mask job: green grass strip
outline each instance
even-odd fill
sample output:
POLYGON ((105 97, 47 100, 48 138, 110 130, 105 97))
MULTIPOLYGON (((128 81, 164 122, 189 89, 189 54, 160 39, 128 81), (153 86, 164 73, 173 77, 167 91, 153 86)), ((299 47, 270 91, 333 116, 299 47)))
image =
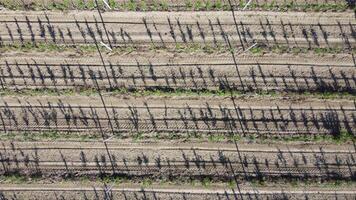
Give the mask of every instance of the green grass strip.
MULTIPOLYGON (((185 0, 184 4, 180 5, 177 7, 168 0, 155 0, 151 3, 147 3, 147 1, 141 0, 130 0, 122 2, 118 2, 117 0, 108 0, 108 3, 113 10, 118 11, 169 11, 173 10, 200 11, 230 11, 231 7, 228 3, 228 1, 218 0, 211 1, 209 0, 185 0)), ((301 11, 324 12, 326 11, 341 12, 349 9, 353 8, 345 2, 335 3, 294 3, 294 1, 287 1, 283 3, 277 3, 274 1, 271 2, 251 3, 247 6, 247 10, 261 10, 259 9, 270 11, 301 11)), ((11 10, 51 10, 55 11, 59 10, 61 11, 77 9, 78 10, 92 10, 96 9, 95 0, 66 0, 49 2, 45 4, 39 0, 34 0, 29 4, 24 4, 18 1, 10 0, 0 0, 0 5, 11 10)), ((247 1, 236 1, 232 1, 235 10, 242 10, 246 5, 247 1)), ((98 1, 98 6, 102 9, 107 9, 102 1, 98 1)))

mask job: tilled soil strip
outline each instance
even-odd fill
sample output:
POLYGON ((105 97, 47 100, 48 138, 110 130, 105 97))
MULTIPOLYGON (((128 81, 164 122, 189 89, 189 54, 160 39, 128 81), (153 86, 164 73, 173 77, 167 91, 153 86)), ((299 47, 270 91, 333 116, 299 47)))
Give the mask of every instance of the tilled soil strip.
POLYGON ((322 189, 318 190, 288 190, 280 189, 282 190, 274 189, 268 190, 260 189, 240 190, 239 188, 233 189, 218 190, 216 189, 159 189, 127 188, 123 189, 117 188, 112 188, 109 186, 104 187, 84 188, 80 187, 76 188, 63 188, 63 186, 57 188, 49 187, 42 187, 38 188, 30 187, 4 187, 0 188, 1 193, 3 197, 11 197, 14 195, 21 199, 40 199, 45 197, 45 199, 56 199, 60 198, 65 199, 70 198, 76 195, 76 197, 82 197, 85 199, 104 199, 109 197, 111 199, 186 199, 232 199, 237 198, 260 199, 291 198, 302 199, 300 198, 317 199, 353 199, 356 194, 354 191, 326 191, 322 189))
POLYGON ((253 178, 265 179, 276 178, 319 178, 328 180, 337 179, 353 180, 356 167, 354 158, 355 152, 354 146, 348 144, 341 150, 326 146, 316 149, 316 146, 310 149, 281 147, 263 149, 256 144, 255 149, 235 146, 228 148, 220 148, 221 144, 212 145, 208 148, 180 147, 172 148, 156 145, 138 147, 138 143, 119 148, 111 142, 107 150, 103 143, 88 144, 84 143, 56 143, 50 142, 46 143, 29 145, 15 142, 15 143, 3 143, 3 147, 0 152, 2 168, 4 174, 18 173, 26 175, 37 174, 48 176, 82 175, 101 176, 109 174, 117 174, 129 177, 140 177, 159 178, 166 177, 172 179, 184 180, 193 177, 199 178, 210 177, 215 180, 231 180, 236 176, 246 180, 253 178), (106 153, 110 152, 110 158, 106 153))
POLYGON ((120 97, 105 97, 105 106, 101 102, 99 97, 89 97, 73 96, 71 97, 35 97, 21 98, 3 97, 0 103, 1 117, 1 130, 7 132, 22 132, 27 131, 31 132, 44 131, 95 132, 104 131, 104 134, 119 133, 124 137, 133 135, 128 133, 163 133, 179 133, 183 134, 194 133, 258 134, 287 136, 293 134, 326 134, 338 137, 342 134, 354 134, 355 128, 354 118, 355 104, 352 100, 313 100, 299 101, 297 106, 289 100, 271 99, 246 100, 242 99, 217 98, 214 100, 201 98, 197 100, 190 99, 158 98, 146 99, 145 97, 137 98, 124 96, 120 97))
POLYGON ((351 93, 356 90, 356 83, 354 79, 354 72, 355 64, 352 55, 347 55, 339 58, 329 57, 318 59, 309 56, 294 58, 287 56, 245 56, 237 56, 236 64, 230 56, 193 56, 185 54, 168 57, 161 57, 150 55, 143 57, 132 56, 118 57, 110 57, 105 66, 97 59, 90 57, 75 58, 43 57, 34 57, 30 53, 31 57, 7 56, 0 61, 0 85, 2 89, 45 88, 61 89, 74 88, 88 88, 95 87, 97 82, 100 88, 128 88, 133 89, 152 88, 197 89, 232 89, 243 91, 268 90, 291 91, 345 91, 351 93))
POLYGON ((292 47, 326 47, 353 48, 355 41, 355 20, 353 12, 333 13, 308 13, 294 12, 290 13, 264 12, 235 12, 235 21, 230 11, 204 12, 147 12, 143 13, 129 12, 102 13, 108 32, 109 38, 107 38, 98 14, 87 11, 62 13, 58 12, 46 12, 46 16, 41 12, 34 11, 25 13, 21 12, 5 11, 0 13, 0 26, 1 44, 21 44, 30 43, 34 45, 40 42, 71 45, 92 44, 96 41, 117 46, 141 46, 166 47, 179 44, 195 44, 211 46, 248 47, 255 43, 268 46, 285 45, 292 47))

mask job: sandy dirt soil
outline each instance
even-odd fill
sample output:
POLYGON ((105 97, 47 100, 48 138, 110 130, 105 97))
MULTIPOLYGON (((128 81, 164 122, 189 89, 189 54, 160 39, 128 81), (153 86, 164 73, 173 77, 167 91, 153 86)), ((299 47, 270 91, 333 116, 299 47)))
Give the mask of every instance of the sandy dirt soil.
POLYGON ((344 132, 353 134, 355 130, 354 115, 355 105, 353 100, 338 100, 298 99, 297 104, 289 99, 278 98, 236 99, 208 97, 188 98, 182 98, 176 97, 168 98, 152 97, 154 98, 121 96, 115 97, 105 97, 105 108, 99 97, 88 97, 70 96, 68 97, 2 97, 1 108, 2 130, 15 132, 48 130, 69 131, 104 132, 108 134, 115 132, 123 132, 122 136, 131 136, 124 133, 141 132, 148 133, 153 132, 170 133, 174 132, 184 134, 197 132, 216 133, 259 134, 268 135, 309 134, 331 134, 336 136, 344 132))
MULTIPOLYGON (((352 48, 355 41, 355 20, 352 12, 334 13, 309 13, 295 12, 289 13, 267 12, 236 12, 235 21, 230 11, 219 12, 125 12, 103 13, 110 41, 113 46, 140 46, 144 45, 155 46, 170 46, 178 44, 196 44, 214 46, 250 46, 255 43, 268 46, 285 45, 292 47, 329 47, 352 48)), ((46 12, 45 16, 40 12, 18 12, 5 11, 0 14, 1 21, 0 28, 1 41, 6 44, 23 43, 29 42, 34 43, 41 42, 61 44, 93 44, 95 40, 99 43, 100 41, 109 44, 105 31, 98 15, 88 11, 71 11, 64 15, 58 12, 46 12)))
POLYGON ((188 189, 174 189, 148 188, 143 189, 136 187, 127 188, 91 187, 81 187, 69 188, 62 186, 51 186, 43 187, 42 185, 37 187, 34 186, 30 187, 13 187, 9 186, 1 188, 2 194, 6 197, 11 197, 15 194, 20 199, 56 199, 61 198, 66 199, 75 196, 79 198, 86 199, 108 198, 108 196, 112 196, 112 199, 175 199, 205 199, 232 199, 236 198, 257 199, 277 199, 281 198, 298 199, 308 198, 309 199, 353 199, 356 194, 352 191, 337 191, 321 189, 301 189, 297 190, 293 189, 289 190, 277 189, 254 189, 256 188, 248 189, 196 189, 192 188, 188 189))
POLYGON ((96 78, 99 88, 133 88, 137 89, 150 88, 210 89, 233 88, 242 91, 269 90, 288 91, 343 91, 352 92, 356 85, 354 78, 355 74, 353 57, 349 55, 317 57, 305 56, 294 57, 287 55, 276 55, 254 56, 238 55, 235 60, 229 55, 202 55, 194 56, 185 53, 179 54, 170 54, 154 56, 158 54, 153 52, 147 55, 108 56, 104 66, 99 58, 88 57, 74 58, 70 56, 65 57, 52 54, 44 57, 34 53, 9 55, 5 54, 0 60, 1 87, 9 89, 38 88, 55 88, 59 89, 72 88, 85 88, 96 87, 96 78))
MULTIPOLYGON (((201 200, 213 199, 355 199, 356 155, 355 139, 356 127, 356 102, 353 94, 338 98, 322 99, 312 92, 323 92, 326 98, 335 94, 355 93, 356 84, 354 51, 356 40, 356 23, 354 11, 350 9, 340 12, 291 12, 253 11, 232 11, 140 12, 103 12, 104 26, 96 10, 40 11, 12 11, 0 7, 0 177, 0 199, 163 199, 201 200), (148 95, 115 94, 102 91, 103 96, 93 91, 90 95, 70 94, 59 96, 48 96, 32 89, 105 89, 110 88, 143 89, 147 88, 176 89, 231 89, 242 91, 262 91, 257 95, 238 95, 234 98, 219 95, 176 93, 148 95), (96 41, 101 47, 106 44, 114 47, 113 51, 103 50, 104 64, 100 60, 94 47, 96 41), (261 94, 266 91, 282 90, 285 95, 261 94), (25 96, 18 89, 28 89, 25 96), (312 93, 295 95, 295 91, 312 93), (256 45, 251 51, 246 48, 256 45)), ((325 3, 340 4, 346 1, 332 0, 295 1, 295 3, 325 3)), ((184 5, 186 1, 171 1, 168 6, 184 5)), ((257 0, 256 4, 270 3, 270 0, 257 0)), ((25 0, 24 5, 38 0, 25 0)), ((282 4, 285 0, 277 0, 275 4, 282 4)), ((43 0, 45 6, 49 1, 43 0)))

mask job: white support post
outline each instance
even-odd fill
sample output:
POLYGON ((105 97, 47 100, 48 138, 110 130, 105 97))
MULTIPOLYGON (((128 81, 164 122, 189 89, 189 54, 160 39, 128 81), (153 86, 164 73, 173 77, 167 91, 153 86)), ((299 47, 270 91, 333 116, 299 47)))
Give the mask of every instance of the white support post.
POLYGON ((112 9, 106 0, 102 0, 107 7, 111 10, 112 9))
POLYGON ((100 42, 101 45, 105 47, 110 51, 112 51, 112 50, 109 46, 102 42, 100 42))
POLYGON ((253 0, 249 0, 247 4, 246 4, 242 10, 244 10, 249 6, 252 1, 253 0))

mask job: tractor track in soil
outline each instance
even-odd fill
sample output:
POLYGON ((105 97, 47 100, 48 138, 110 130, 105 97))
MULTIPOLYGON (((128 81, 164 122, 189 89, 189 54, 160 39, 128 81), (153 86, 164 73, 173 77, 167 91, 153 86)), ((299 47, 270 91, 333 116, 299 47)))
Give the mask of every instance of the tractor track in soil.
POLYGON ((20 44, 31 43, 35 45, 42 42, 63 45, 82 45, 103 42, 112 46, 144 46, 167 47, 179 44, 196 44, 210 46, 247 47, 255 43, 268 46, 284 45, 289 47, 328 48, 333 47, 349 49, 353 49, 356 37, 354 12, 332 13, 311 13, 293 12, 289 13, 267 12, 235 12, 235 19, 230 11, 202 12, 147 12, 143 13, 131 12, 102 13, 110 41, 106 36, 99 15, 86 11, 71 11, 64 15, 58 12, 40 12, 32 11, 20 12, 5 11, 0 14, 0 35, 2 44, 20 44))

